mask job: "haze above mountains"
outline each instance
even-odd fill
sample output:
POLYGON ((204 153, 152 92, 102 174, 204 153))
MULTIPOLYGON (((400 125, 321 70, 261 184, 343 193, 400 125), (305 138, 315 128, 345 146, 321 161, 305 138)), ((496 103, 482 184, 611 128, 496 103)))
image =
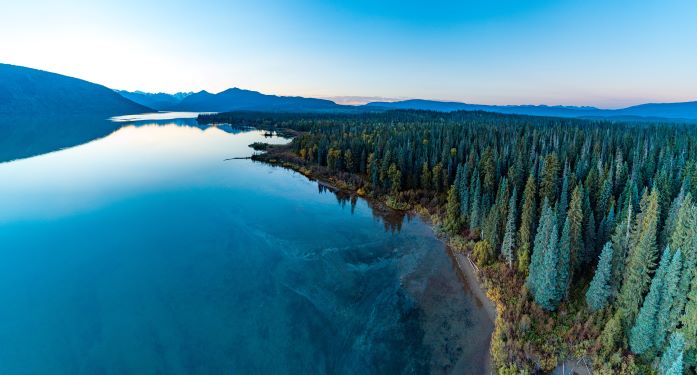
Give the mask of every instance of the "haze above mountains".
POLYGON ((697 102, 671 103, 650 103, 614 110, 591 107, 530 105, 486 105, 416 99, 393 102, 373 102, 363 105, 341 105, 325 99, 269 95, 249 90, 233 88, 214 94, 206 91, 172 94, 117 91, 79 79, 34 69, 4 64, 0 64, 0 115, 20 116, 37 114, 48 115, 55 114, 112 116, 158 111, 220 112, 233 111, 314 112, 369 112, 396 109, 411 109, 441 111, 476 110, 509 114, 562 117, 630 119, 678 119, 697 120, 697 102))

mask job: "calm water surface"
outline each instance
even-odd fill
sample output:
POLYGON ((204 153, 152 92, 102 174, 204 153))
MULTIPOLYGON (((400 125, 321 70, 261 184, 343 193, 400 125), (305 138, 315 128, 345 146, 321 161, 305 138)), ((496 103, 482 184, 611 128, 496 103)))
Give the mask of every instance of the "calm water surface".
POLYGON ((192 119, 127 124, 108 136, 83 145, 0 165, 0 374, 334 374, 481 373, 492 323, 461 281, 443 246, 422 221, 375 213, 365 201, 334 194, 294 172, 245 160, 224 160, 253 154, 248 145, 256 140, 282 144, 286 139, 264 137, 261 131, 224 127, 197 127, 192 119))

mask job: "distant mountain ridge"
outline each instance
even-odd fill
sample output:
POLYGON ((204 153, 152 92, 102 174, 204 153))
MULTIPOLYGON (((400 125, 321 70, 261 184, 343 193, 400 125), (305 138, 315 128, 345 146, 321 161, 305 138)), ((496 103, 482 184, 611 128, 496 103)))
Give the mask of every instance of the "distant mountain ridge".
POLYGON ((206 91, 202 91, 189 95, 173 108, 178 111, 211 112, 242 111, 295 111, 300 112, 307 111, 311 112, 318 111, 329 111, 346 109, 347 106, 341 106, 329 100, 299 97, 268 95, 254 91, 235 88, 231 88, 217 94, 213 94, 206 91))
POLYGON ((141 91, 135 91, 131 92, 123 90, 117 90, 116 92, 128 99, 132 101, 158 111, 171 111, 185 98, 194 93, 190 92, 181 92, 173 94, 163 93, 149 93, 141 91))
POLYGON ((515 114, 540 116, 584 118, 597 117, 601 118, 634 119, 684 119, 697 120, 697 102, 667 103, 657 103, 643 104, 620 109, 600 109, 595 107, 581 106, 514 105, 486 105, 416 99, 398 101, 396 102, 371 102, 364 106, 386 109, 406 109, 427 110, 448 112, 460 110, 471 111, 483 111, 507 114, 515 114))
POLYGON ((510 105, 489 105, 417 99, 388 102, 372 102, 362 105, 342 105, 326 99, 269 95, 254 91, 237 88, 232 88, 216 94, 205 91, 188 94, 178 94, 180 98, 170 94, 155 94, 118 92, 134 101, 161 110, 197 112, 222 112, 245 111, 278 112, 361 112, 400 109, 426 110, 447 112, 454 111, 482 111, 506 114, 515 114, 539 116, 582 118, 600 118, 634 120, 644 120, 680 119, 697 120, 697 102, 644 104, 620 109, 601 109, 589 106, 510 105), (166 96, 166 105, 154 103, 152 99, 166 96))
POLYGON ((57 114, 64 115, 85 115, 107 117, 126 114, 140 113, 152 111, 150 108, 136 103, 103 86, 79 79, 35 69, 6 64, 0 64, 0 115, 7 116, 32 116, 57 114))
POLYGON ((175 94, 115 91, 101 85, 62 75, 14 65, 0 64, 0 115, 7 116, 85 115, 107 117, 156 111, 168 111, 211 112, 244 111, 291 112, 343 112, 350 113, 380 111, 394 109, 408 109, 442 111, 483 111, 508 114, 561 117, 627 119, 634 120, 659 120, 664 119, 697 121, 697 101, 677 103, 648 103, 620 109, 603 109, 588 107, 534 105, 487 105, 416 99, 391 102, 373 102, 363 105, 340 105, 330 100, 292 96, 267 95, 256 91, 233 88, 214 94, 205 91, 175 94))

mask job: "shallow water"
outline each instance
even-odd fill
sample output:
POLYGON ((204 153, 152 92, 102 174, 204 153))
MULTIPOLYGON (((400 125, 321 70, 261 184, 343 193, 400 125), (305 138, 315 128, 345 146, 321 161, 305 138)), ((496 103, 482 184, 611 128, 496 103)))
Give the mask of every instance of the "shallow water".
POLYGON ((128 124, 110 135, 79 146, 29 158, 0 164, 0 369, 0 373, 45 374, 141 373, 314 374, 481 373, 491 330, 486 314, 464 287, 442 243, 435 238, 429 227, 417 219, 374 212, 366 201, 332 193, 297 173, 247 160, 225 160, 253 154, 248 145, 256 141, 287 142, 281 138, 265 138, 261 131, 224 127, 197 127, 192 119, 128 124))

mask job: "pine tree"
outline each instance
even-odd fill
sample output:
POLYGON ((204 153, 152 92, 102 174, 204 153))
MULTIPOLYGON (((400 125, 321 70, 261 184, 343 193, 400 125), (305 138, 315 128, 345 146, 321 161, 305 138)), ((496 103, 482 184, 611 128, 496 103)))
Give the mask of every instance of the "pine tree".
MULTIPOLYGON (((682 253, 678 249, 672 257, 670 264, 664 277, 662 290, 658 313, 657 312, 656 329, 655 346, 658 350, 663 347, 665 339, 670 332, 675 328, 670 315, 678 289, 682 264, 682 253)), ((663 254, 671 254, 667 246, 663 254)))
POLYGON ((557 299, 562 300, 567 297, 569 286, 571 279, 571 267, 570 232, 570 222, 567 217, 564 221, 562 232, 558 247, 559 247, 559 256, 557 270, 558 268, 558 276, 557 299))
POLYGON ((461 221, 464 225, 469 215, 469 186, 467 176, 467 164, 461 164, 458 168, 458 177, 456 178, 458 187, 460 206, 460 211, 461 221))
POLYGON ((568 162, 565 165, 562 180, 562 186, 559 200, 557 209, 558 217, 558 223, 560 224, 565 222, 567 215, 568 206, 569 202, 569 167, 568 162))
POLYGON ((679 210, 676 220, 674 229, 669 240, 670 247, 674 250, 681 250, 683 255, 683 270, 679 281, 674 304, 671 314, 671 326, 676 326, 687 302, 686 298, 690 289, 690 284, 692 280, 697 273, 695 270, 697 267, 697 235, 697 208, 693 202, 692 196, 689 192, 685 197, 679 210))
POLYGON ((502 243, 501 252, 504 258, 507 262, 510 268, 512 267, 513 259, 513 250, 515 246, 515 227, 516 211, 517 189, 514 188, 508 204, 508 214, 503 241, 502 243))
POLYGON ((683 335, 680 333, 673 333, 670 338, 668 347, 661 357, 658 368, 658 375, 678 374, 682 374, 682 367, 683 353, 685 344, 683 335))
POLYGON ((665 373, 665 375, 682 375, 683 373, 683 353, 679 353, 676 359, 673 363, 671 367, 665 373))
POLYGON ((545 157, 544 162, 540 185, 540 198, 542 199, 546 198, 551 202, 555 202, 557 199, 557 194, 559 167, 559 159, 555 153, 551 153, 545 157))
POLYGON ((493 249, 499 249, 499 235, 498 231, 499 215, 499 210, 496 206, 492 206, 485 217, 484 222, 482 225, 482 238, 486 241, 491 245, 493 249))
POLYGON ((666 248, 658 268, 651 282, 650 290, 643 303, 635 323, 630 332, 629 339, 630 349, 637 354, 644 354, 654 347, 656 337, 657 321, 656 321, 663 290, 665 276, 671 261, 671 256, 670 251, 666 248))
POLYGON ((559 282, 558 277, 559 271, 557 268, 559 263, 557 250, 558 242, 558 233, 557 219, 554 212, 550 211, 552 216, 552 226, 551 231, 544 256, 543 266, 542 283, 535 297, 536 302, 545 309, 551 311, 555 310, 560 301, 558 290, 559 290, 559 282))
POLYGON ((421 188, 425 190, 430 190, 431 184, 431 172, 428 164, 429 163, 424 161, 422 165, 422 169, 420 183, 421 181, 421 188))
POLYGON ((679 331, 684 335, 685 343, 685 350, 689 353, 688 357, 692 357, 695 351, 697 351, 697 275, 692 280, 690 289, 685 307, 685 309, 680 321, 682 326, 679 331))
POLYGON ((492 147, 487 147, 484 151, 481 158, 480 163, 480 168, 482 175, 482 186, 485 192, 493 192, 495 187, 496 177, 496 165, 494 159, 494 153, 492 147))
POLYGON ((585 266, 589 265, 595 257, 595 248, 596 226, 593 210, 591 208, 589 195, 589 191, 586 189, 583 206, 584 219, 583 228, 584 232, 583 237, 583 242, 584 246, 580 260, 581 265, 585 266))
POLYGON ((518 270, 523 273, 527 273, 534 230, 534 226, 536 209, 536 188, 534 176, 530 175, 527 180, 523 195, 523 204, 521 214, 521 219, 520 228, 518 234, 518 244, 519 248, 518 255, 518 270))
POLYGON ((626 214, 617 225, 612 236, 613 256, 612 268, 611 285, 612 293, 613 295, 619 292, 620 287, 624 274, 624 268, 630 240, 631 225, 633 218, 633 209, 630 201, 627 199, 627 206, 625 210, 626 214))
POLYGON ((582 235, 583 215, 582 207, 583 191, 581 186, 577 186, 573 189, 571 200, 569 205, 567 217, 569 221, 569 239, 571 258, 574 268, 580 267, 579 257, 580 259, 583 247, 582 235))
POLYGON ((596 214, 598 218, 602 218, 606 216, 612 195, 612 184, 611 177, 609 176, 603 181, 602 189, 598 197, 596 214))
POLYGON ((656 255, 656 229, 658 217, 658 208, 657 193, 655 189, 651 194, 645 193, 640 205, 642 209, 636 218, 632 232, 623 281, 617 303, 622 312, 625 328, 631 327, 641 305, 641 298, 646 292, 651 281, 650 273, 655 263, 656 255))
POLYGON ((448 191, 446 207, 446 216, 444 222, 444 227, 445 231, 451 234, 457 233, 460 228, 460 204, 458 198, 458 192, 456 186, 453 184, 448 191))
POLYGON ((605 244, 601 253, 595 273, 586 294, 586 303, 591 311, 598 311, 606 306, 611 292, 610 286, 611 266, 612 265, 613 249, 612 245, 609 242, 605 244))
POLYGON ((470 213, 469 218, 470 221, 469 226, 470 231, 474 230, 480 226, 480 222, 481 212, 480 208, 481 196, 481 185, 478 173, 473 173, 470 187, 471 195, 470 213))
POLYGON ((673 201, 668 212, 668 215, 664 224, 663 230, 661 233, 660 244, 663 248, 670 243, 671 236, 675 229, 677 221, 678 214, 681 207, 685 198, 685 193, 684 189, 681 189, 680 193, 673 201))
POLYGON ((600 224, 596 238, 596 242, 599 244, 603 244, 609 241, 611 232, 615 225, 615 207, 614 202, 612 202, 608 213, 602 220, 600 224))
POLYGON ((546 310, 554 310, 558 302, 556 299, 556 289, 558 284, 557 277, 557 254, 556 249, 558 238, 557 234, 558 230, 556 224, 556 215, 549 205, 548 200, 545 198, 536 236, 527 280, 528 288, 533 295, 535 302, 546 310))

